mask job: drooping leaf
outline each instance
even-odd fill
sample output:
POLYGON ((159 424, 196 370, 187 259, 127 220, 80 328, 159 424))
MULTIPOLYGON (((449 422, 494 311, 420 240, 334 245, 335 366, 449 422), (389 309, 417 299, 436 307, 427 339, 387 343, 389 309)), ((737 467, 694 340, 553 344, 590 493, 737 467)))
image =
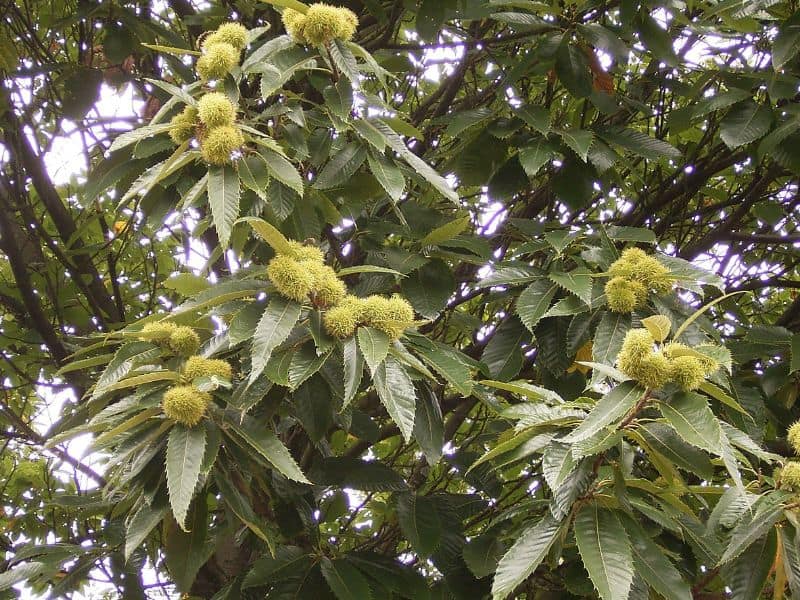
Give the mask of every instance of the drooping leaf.
POLYGON ((575 517, 574 529, 576 541, 585 567, 600 596, 605 600, 615 600, 627 597, 633 581, 634 571, 632 550, 629 538, 618 516, 614 511, 603 508, 594 501, 583 506, 575 517))
POLYGON ((413 383, 403 367, 397 360, 390 356, 381 363, 373 373, 373 381, 378 395, 389 414, 400 429, 404 439, 407 441, 411 439, 414 427, 416 403, 416 395, 413 383))
POLYGON ((185 529, 186 517, 198 483, 206 442, 206 431, 204 427, 187 427, 177 423, 170 431, 166 454, 166 475, 171 507, 176 520, 181 527, 185 529))

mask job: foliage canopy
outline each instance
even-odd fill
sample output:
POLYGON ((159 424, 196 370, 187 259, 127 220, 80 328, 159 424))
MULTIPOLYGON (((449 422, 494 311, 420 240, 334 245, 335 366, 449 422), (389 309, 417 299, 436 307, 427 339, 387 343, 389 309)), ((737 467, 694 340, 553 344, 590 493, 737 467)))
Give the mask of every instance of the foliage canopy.
POLYGON ((58 598, 103 587, 111 597, 146 598, 182 593, 201 598, 460 598, 742 599, 800 597, 800 430, 786 431, 800 414, 800 252, 800 109, 800 13, 794 0, 710 1, 355 0, 308 6, 296 0, 134 3, 36 0, 6 7, 0 38, 0 226, 3 395, 0 404, 1 597, 15 597, 21 584, 58 598), (102 106, 125 91, 138 102, 130 123, 102 106), (63 178, 51 166, 65 148, 87 168, 63 178))

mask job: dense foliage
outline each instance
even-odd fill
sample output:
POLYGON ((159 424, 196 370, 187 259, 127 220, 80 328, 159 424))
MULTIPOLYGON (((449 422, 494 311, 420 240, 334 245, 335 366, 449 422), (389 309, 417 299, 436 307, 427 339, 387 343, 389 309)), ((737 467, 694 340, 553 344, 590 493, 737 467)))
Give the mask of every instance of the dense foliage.
POLYGON ((583 598, 622 599, 800 598, 800 424, 800 317, 800 198, 800 11, 793 0, 711 1, 352 0, 332 6, 284 0, 209 3, 33 1, 3 6, 0 34, 0 252, 0 356, 4 386, 0 404, 1 597, 16 597, 22 586, 58 598, 82 592, 130 599, 187 595, 202 598, 583 598), (131 92, 137 112, 131 119, 102 108, 110 99, 131 92), (66 153, 86 167, 64 178, 51 164, 66 153))

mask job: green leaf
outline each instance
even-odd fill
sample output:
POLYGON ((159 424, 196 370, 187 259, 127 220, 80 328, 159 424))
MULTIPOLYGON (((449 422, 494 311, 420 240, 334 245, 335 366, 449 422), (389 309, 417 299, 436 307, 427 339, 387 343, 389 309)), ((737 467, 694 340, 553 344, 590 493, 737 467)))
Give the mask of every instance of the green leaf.
POLYGON ((483 578, 495 573, 501 554, 503 551, 503 546, 494 534, 490 533, 471 538, 463 548, 463 559, 472 573, 478 578, 483 578))
MULTIPOLYGON (((517 109, 516 115, 523 120, 535 130, 544 136, 548 134, 550 130, 552 117, 550 111, 544 106, 527 104, 517 109)), ((544 137, 539 139, 544 141, 544 137)))
POLYGON ((558 289, 557 281, 556 283, 543 279, 540 279, 530 284, 519 296, 516 303, 516 312, 527 329, 532 332, 535 326, 548 310, 550 303, 558 289))
POLYGON ((407 276, 401 283, 401 290, 403 294, 411 303, 416 311, 425 318, 432 319, 436 318, 456 289, 456 283, 452 269, 442 260, 432 260, 407 276))
POLYGON ((206 430, 202 427, 189 428, 177 423, 170 431, 167 445, 166 458, 166 474, 170 503, 175 518, 179 525, 186 531, 184 526, 190 505, 199 479, 202 460, 206 443, 206 430))
POLYGON ((424 362, 431 367, 439 374, 463 396, 469 396, 472 391, 471 371, 468 364, 470 359, 447 344, 430 340, 421 336, 413 336, 409 340, 417 354, 421 357, 424 362))
POLYGON ((592 79, 587 57, 580 48, 572 44, 568 43, 565 37, 555 54, 555 72, 568 91, 576 98, 583 98, 589 96, 592 92, 592 79))
POLYGON ((585 440, 594 435, 606 427, 618 421, 632 409, 638 400, 644 396, 645 390, 632 381, 627 381, 618 385, 600 399, 597 404, 591 411, 580 425, 565 438, 566 441, 575 442, 585 440))
POLYGON ((436 502, 424 496, 418 496, 412 493, 398 495, 397 504, 397 515, 401 530, 419 556, 425 558, 431 555, 438 547, 443 535, 443 526, 437 511, 436 502))
POLYGON ((215 547, 214 543, 207 539, 208 519, 208 508, 204 498, 198 498, 191 506, 189 511, 187 529, 183 532, 172 519, 165 522, 164 535, 164 552, 167 566, 172 580, 179 591, 188 593, 194 581, 199 570, 206 562, 213 552, 215 547))
POLYGON ((518 585, 528 578, 545 558, 551 546, 558 536, 561 529, 561 524, 547 512, 542 520, 521 532, 512 546, 499 562, 492 586, 492 594, 493 600, 504 600, 516 589, 518 585))
POLYGON ((264 160, 270 175, 296 192, 302 197, 304 192, 303 181, 297 170, 286 158, 274 151, 268 148, 261 148, 260 153, 264 160))
POLYGON ((291 9, 299 12, 303 14, 307 13, 309 7, 305 4, 297 0, 263 0, 272 5, 291 9))
POLYGON ((633 581, 634 570, 632 550, 629 538, 616 512, 600 507, 595 501, 584 505, 576 515, 574 525, 575 538, 584 565, 597 591, 603 600, 617 600, 627 598, 633 581))
POLYGON ((29 563, 20 564, 12 568, 0 573, 0 592, 5 592, 10 589, 15 585, 22 582, 29 582, 37 578, 48 570, 48 566, 42 562, 27 562, 29 563))
POLYGON ((414 431, 414 438, 425 456, 428 465, 436 465, 441 459, 445 442, 443 417, 438 399, 428 385, 424 383, 420 385, 419 407, 415 414, 414 431))
POLYGON ((405 179, 403 173, 395 163, 380 153, 371 150, 367 155, 367 159, 370 170, 391 199, 396 202, 401 201, 405 188, 405 179))
POLYGON ((593 345, 593 358, 594 362, 613 366, 620 350, 626 334, 631 327, 631 315, 609 312, 604 313, 596 330, 593 345))
POLYGON ((366 265, 360 265, 344 268, 338 271, 339 277, 344 277, 348 275, 364 273, 380 273, 392 275, 399 277, 404 277, 404 274, 391 268, 365 264, 366 265))
POLYGON ((742 486, 741 478, 733 454, 733 450, 728 439, 704 397, 694 393, 681 392, 672 396, 669 403, 661 403, 660 407, 662 414, 683 439, 689 443, 721 457, 738 488, 742 486))
POLYGON ((364 361, 363 357, 359 351, 355 337, 351 337, 344 342, 343 347, 344 383, 344 397, 342 410, 347 407, 354 397, 358 390, 362 378, 364 361))
POLYGON ((771 126, 773 117, 770 109, 751 100, 747 100, 736 105, 727 113, 720 123, 720 138, 730 148, 735 148, 755 141, 767 134, 771 126))
POLYGON ((448 241, 465 231, 470 224, 471 220, 470 216, 465 216, 460 218, 448 221, 446 224, 434 229, 423 238, 419 243, 423 246, 437 245, 441 242, 448 241))
POLYGON ((633 554, 634 566, 637 573, 641 574, 647 583, 666 600, 692 600, 693 596, 690 587, 670 560, 666 557, 664 552, 649 536, 641 525, 632 518, 626 516, 622 521, 631 541, 633 554))
POLYGON ((360 119, 354 122, 355 129, 368 130, 373 134, 381 137, 391 149, 398 153, 412 168, 446 198, 458 205, 458 196, 443 177, 437 173, 434 169, 410 150, 400 136, 388 125, 381 119, 360 119))
POLYGON ((109 363, 98 380, 92 395, 93 400, 102 396, 109 387, 115 384, 127 375, 131 370, 140 365, 148 363, 161 356, 161 349, 148 342, 140 341, 125 344, 115 353, 114 357, 109 363))
POLYGON ((343 457, 328 457, 317 462, 312 470, 310 475, 315 484, 367 491, 383 492, 388 491, 408 491, 408 486, 402 476, 385 464, 379 461, 367 461, 359 459, 343 457))
POLYGON ((555 155, 556 150, 554 144, 543 137, 535 139, 534 142, 524 147, 520 148, 518 155, 519 161, 528 177, 532 179, 537 176, 541 168, 551 160, 555 155))
POLYGON ((126 525, 124 555, 126 561, 128 561, 135 550, 139 549, 152 531, 163 519, 166 512, 166 505, 153 503, 155 504, 150 505, 145 503, 135 512, 126 525))
POLYGON ((707 455, 696 447, 685 442, 670 425, 660 422, 650 422, 642 425, 638 430, 642 435, 646 443, 652 450, 661 454, 678 467, 695 474, 705 480, 710 480, 713 476, 713 466, 707 455))
POLYGON ((250 225, 253 230, 259 237, 270 245, 276 253, 292 254, 292 247, 286 237, 275 227, 266 221, 257 217, 243 217, 236 222, 244 222, 250 225))
POLYGON ((800 371, 800 333, 795 333, 792 338, 791 345, 791 360, 790 364, 789 373, 800 371))
POLYGON ((775 562, 777 547, 777 534, 775 528, 771 528, 767 534, 751 545, 745 553, 725 570, 726 580, 732 592, 731 599, 736 600, 748 600, 763 597, 761 593, 766 583, 775 562))
POLYGON ((362 326, 358 328, 357 333, 358 344, 362 354, 371 372, 374 374, 379 365, 383 362, 388 353, 390 341, 386 334, 371 327, 362 326))
POLYGON ((339 70, 354 86, 358 87, 359 83, 359 71, 356 59, 347 43, 338 39, 334 39, 332 43, 328 46, 330 54, 334 63, 339 70))
POLYGON ((619 146, 649 160, 670 159, 678 159, 682 155, 679 150, 665 141, 651 137, 644 133, 636 130, 624 128, 605 128, 598 131, 600 137, 611 144, 619 146))
POLYGON ((587 24, 578 24, 577 27, 583 38, 593 46, 605 51, 621 61, 626 61, 630 50, 628 46, 611 30, 596 23, 591 23, 587 24))
POLYGON ((172 317, 189 312, 194 312, 207 307, 216 306, 232 300, 256 296, 263 291, 267 284, 266 282, 257 280, 232 280, 219 283, 206 290, 202 291, 173 310, 171 314, 172 317))
POLYGON ((239 215, 240 184, 238 175, 235 169, 229 165, 223 166, 209 166, 208 191, 209 204, 211 209, 212 219, 222 247, 227 248, 234 223, 239 215))
POLYGON ((588 153, 594 139, 594 135, 590 130, 571 129, 556 130, 559 134, 564 142, 585 162, 587 159, 588 153))
POLYGON ((255 332, 252 345, 250 382, 255 381, 265 368, 273 351, 288 337, 301 315, 301 308, 298 304, 278 296, 274 296, 266 307, 255 332))
POLYGON ((521 347, 523 343, 530 340, 530 333, 518 319, 514 318, 501 324, 494 333, 484 350, 481 359, 488 369, 493 378, 499 380, 509 380, 515 377, 521 369, 523 360, 521 347))
POLYGON ((731 533, 728 545, 719 561, 720 565, 727 563, 738 557, 753 544, 767 534, 773 527, 778 520, 782 518, 784 509, 781 495, 763 496, 750 511, 746 512, 743 517, 731 533))
POLYGON ((314 188, 324 190, 340 186, 349 180, 353 175, 361 166, 366 158, 367 154, 367 150, 363 145, 355 143, 350 143, 334 154, 331 159, 322 170, 314 183, 314 188))
POLYGON ((164 282, 164 286, 175 291, 184 296, 192 296, 212 286, 207 279, 192 273, 179 273, 172 276, 164 282))
POLYGON ((669 335, 671 328, 671 322, 668 317, 661 315, 654 315, 641 320, 642 325, 650 332, 656 342, 663 342, 669 335))
POLYGON ((645 11, 641 11, 638 15, 639 23, 639 35, 643 43, 647 49, 656 59, 664 62, 673 68, 678 66, 679 60, 673 48, 673 41, 668 31, 661 27, 659 23, 645 11))
POLYGON ((229 428, 252 448, 262 456, 280 472, 289 479, 302 483, 310 483, 300 469, 288 450, 272 431, 252 421, 248 416, 241 420, 241 424, 238 424, 231 419, 226 420, 229 428))
POLYGON ((412 436, 415 417, 416 395, 412 381, 400 363, 389 355, 373 372, 373 382, 379 397, 387 410, 392 419, 399 428, 405 440, 409 441, 412 436))
POLYGON ((779 71, 789 62, 795 57, 800 49, 800 12, 793 15, 781 25, 778 34, 774 39, 771 54, 773 67, 775 71, 779 71))
POLYGON ((250 504, 250 500, 244 497, 231 480, 228 474, 223 469, 219 468, 215 471, 214 478, 220 493, 221 497, 231 510, 247 527, 267 544, 272 554, 275 552, 275 542, 274 538, 265 528, 260 519, 255 513, 250 504))
POLYGON ((583 268, 579 268, 567 273, 560 272, 550 273, 549 278, 561 287, 569 291, 581 299, 585 304, 590 305, 592 301, 592 281, 591 272, 587 269, 583 268))

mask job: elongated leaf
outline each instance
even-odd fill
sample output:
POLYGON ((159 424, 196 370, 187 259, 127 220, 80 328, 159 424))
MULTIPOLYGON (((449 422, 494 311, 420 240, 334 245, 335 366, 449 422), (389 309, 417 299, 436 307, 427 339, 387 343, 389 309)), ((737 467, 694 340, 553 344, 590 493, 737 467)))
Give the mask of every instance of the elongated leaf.
POLYGON ((124 555, 127 562, 134 551, 139 549, 151 532, 163 519, 167 509, 166 505, 159 505, 154 503, 153 505, 144 504, 135 513, 126 526, 124 555))
POLYGON ((365 360, 370 369, 373 374, 386 357, 388 353, 390 340, 386 334, 371 327, 359 327, 357 333, 358 345, 365 360))
POLYGON ((731 589, 733 600, 749 600, 762 597, 761 593, 766 583, 775 560, 777 545, 777 533, 773 527, 768 533, 752 544, 738 560, 731 564, 729 568, 725 569, 726 580, 731 589))
POLYGON ((393 161, 389 160, 381 154, 371 150, 367 156, 368 163, 370 170, 392 200, 396 202, 401 199, 405 189, 405 179, 402 172, 393 161))
POLYGON ((549 275, 550 279, 561 287, 571 292, 581 299, 585 304, 590 305, 592 301, 592 281, 591 272, 587 269, 583 268, 579 268, 569 272, 556 272, 549 275))
POLYGON ((93 399, 101 396, 109 386, 113 385, 124 377, 135 367, 150 361, 160 356, 162 352, 160 348, 148 342, 132 342, 122 346, 115 354, 98 380, 93 393, 93 399))
POLYGON ((324 557, 320 565, 323 576, 338 600, 371 600, 372 596, 371 590, 367 581, 359 570, 344 559, 332 560, 324 557))
POLYGON ((258 425, 247 416, 239 424, 228 418, 228 426, 244 441, 261 455, 279 471, 288 478, 301 483, 310 483, 300 469, 288 450, 272 431, 264 427, 258 425))
POLYGON ((443 533, 442 524, 437 511, 436 502, 426 497, 409 493, 398 496, 397 505, 397 515, 401 530, 418 554, 422 557, 428 557, 435 551, 441 540, 443 533))
POLYGON ((681 152, 676 148, 670 144, 662 140, 651 137, 642 132, 631 129, 619 128, 606 128, 597 133, 608 143, 619 146, 647 159, 652 160, 657 160, 666 158, 671 159, 676 159, 681 156, 681 152))
POLYGON ((735 148, 757 140, 767 134, 772 123, 772 112, 768 107, 758 104, 750 99, 734 106, 720 123, 720 137, 728 147, 735 148))
POLYGON ((772 497, 766 496, 761 498, 752 511, 746 513, 731 533, 730 539, 727 547, 718 564, 725 564, 736 558, 767 533, 783 515, 783 507, 780 496, 772 497))
POLYGON ((414 431, 414 438, 424 454, 429 465, 435 465, 442 458, 444 443, 444 426, 443 417, 438 399, 427 384, 423 383, 420 387, 419 407, 415 414, 414 431))
POLYGON ((544 559, 550 547, 558 536, 562 524, 547 513, 542 520, 528 528, 518 535, 514 544, 498 563, 492 588, 493 600, 502 600, 506 598, 515 590, 518 585, 530 576, 544 559))
POLYGON ((198 498, 190 507, 186 532, 182 531, 173 520, 165 521, 164 534, 165 538, 164 551, 168 570, 178 590, 188 593, 194 581, 199 570, 213 552, 215 545, 207 536, 208 528, 208 509, 205 499, 198 498))
POLYGON ((166 472, 170 503, 175 518, 182 529, 187 530, 184 525, 199 477, 206 443, 206 430, 202 427, 190 428, 177 424, 171 429, 167 445, 166 460, 166 472))
POLYGON ((297 304, 279 296, 274 296, 269 302, 255 331, 251 352, 252 368, 250 376, 250 382, 255 381, 265 368, 274 349, 284 341, 289 335, 300 317, 301 307, 297 304))
POLYGON ((631 320, 630 315, 615 313, 609 311, 603 314, 600 322, 597 327, 593 344, 593 361, 599 363, 613 366, 626 335, 631 326, 631 320))
POLYGON ((304 193, 303 181, 300 175, 294 166, 284 157, 280 154, 268 148, 262 148, 260 152, 261 156, 263 157, 270 175, 296 192, 302 197, 304 193))
POLYGON ((292 247, 289 242, 279 230, 265 220, 255 217, 243 217, 236 222, 245 222, 249 224, 258 236, 270 245, 276 253, 292 254, 292 247))
POLYGON ((627 381, 618 385, 602 398, 577 428, 565 438, 567 441, 574 442, 585 440, 610 425, 621 419, 636 403, 644 395, 645 390, 632 381, 627 381))
POLYGON ((234 223, 239 215, 240 184, 238 174, 231 165, 223 166, 209 166, 208 181, 208 198, 214 225, 223 248, 227 248, 234 223))
POLYGON ((633 519, 626 516, 623 520, 624 526, 631 540, 633 555, 633 562, 636 572, 640 574, 651 587, 667 600, 692 600, 693 596, 689 584, 682 578, 680 573, 665 555, 663 550, 651 539, 639 523, 633 519))
POLYGON ((575 518, 574 531, 577 544, 585 567, 600 596, 605 600, 617 600, 627 598, 633 581, 634 572, 632 551, 629 538, 619 518, 615 512, 601 507, 594 501, 583 506, 575 518))
POLYGON ((358 390, 362 378, 364 361, 363 357, 359 351, 355 337, 352 337, 345 341, 343 348, 344 382, 344 397, 342 409, 346 408, 352 400, 358 390))
POLYGON ((373 382, 379 397, 390 415, 399 428, 405 440, 409 441, 412 436, 415 418, 416 396, 414 386, 410 378, 400 363, 390 356, 381 363, 373 373, 373 382))
POLYGON ((543 279, 532 282, 521 294, 516 301, 516 311, 523 323, 529 331, 533 332, 533 329, 547 311, 554 296, 558 289, 557 283, 543 279))

